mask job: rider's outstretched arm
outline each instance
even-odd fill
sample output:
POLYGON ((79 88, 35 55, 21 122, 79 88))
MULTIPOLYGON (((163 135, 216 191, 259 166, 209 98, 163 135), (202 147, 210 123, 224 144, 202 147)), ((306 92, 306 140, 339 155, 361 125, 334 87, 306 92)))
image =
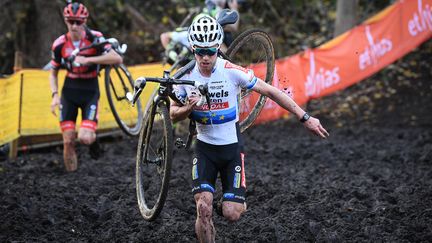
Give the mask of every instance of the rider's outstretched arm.
MULTIPOLYGON (((285 109, 292 113, 300 120, 303 118, 306 113, 293 99, 283 92, 259 79, 255 85, 252 89, 257 92, 263 95, 267 96, 278 104, 285 109)), ((330 134, 323 128, 318 119, 310 116, 304 123, 304 126, 309 130, 316 135, 320 136, 322 138, 327 138, 330 134)))

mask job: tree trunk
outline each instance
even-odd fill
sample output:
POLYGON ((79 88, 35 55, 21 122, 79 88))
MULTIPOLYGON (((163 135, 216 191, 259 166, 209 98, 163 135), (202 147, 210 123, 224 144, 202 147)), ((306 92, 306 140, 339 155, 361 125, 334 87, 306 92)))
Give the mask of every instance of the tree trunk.
POLYGON ((42 68, 46 63, 50 61, 51 55, 51 47, 54 40, 62 34, 67 32, 67 29, 64 23, 61 13, 61 7, 57 1, 33 0, 34 9, 29 10, 33 12, 29 16, 31 20, 28 24, 32 27, 27 27, 26 36, 26 42, 25 49, 23 50, 25 57, 25 66, 38 67, 42 68))
POLYGON ((358 0, 338 0, 337 3, 337 14, 334 32, 335 37, 344 32, 348 30, 357 24, 357 14, 356 10, 358 5, 358 0))

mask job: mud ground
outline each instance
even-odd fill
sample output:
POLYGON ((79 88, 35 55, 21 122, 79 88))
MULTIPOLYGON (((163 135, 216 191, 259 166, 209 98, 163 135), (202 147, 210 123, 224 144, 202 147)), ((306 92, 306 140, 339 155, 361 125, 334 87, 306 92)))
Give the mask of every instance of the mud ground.
MULTIPOLYGON (((238 223, 229 223, 215 213, 214 219, 218 242, 430 242, 432 235, 432 80, 431 62, 432 44, 430 40, 416 51, 376 75, 342 92, 311 102, 308 106, 330 132, 330 138, 324 141, 312 136, 294 119, 281 120, 252 128, 246 132, 246 165, 248 210, 238 223)), ((135 193, 134 165, 137 141, 123 136, 102 140, 104 155, 98 160, 91 159, 85 146, 79 146, 79 170, 74 173, 65 173, 62 161, 62 147, 57 147, 21 153, 16 161, 0 160, 0 242, 196 242, 194 230, 195 210, 191 192, 191 156, 184 151, 176 152, 168 199, 160 217, 155 222, 146 222, 139 213, 135 193)))

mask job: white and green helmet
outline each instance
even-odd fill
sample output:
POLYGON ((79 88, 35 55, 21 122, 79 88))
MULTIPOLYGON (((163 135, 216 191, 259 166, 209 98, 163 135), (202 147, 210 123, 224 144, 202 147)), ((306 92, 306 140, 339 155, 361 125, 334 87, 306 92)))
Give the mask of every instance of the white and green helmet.
POLYGON ((205 14, 195 19, 191 25, 188 30, 188 38, 190 46, 211 47, 217 44, 219 48, 223 41, 224 35, 222 26, 213 18, 205 14))

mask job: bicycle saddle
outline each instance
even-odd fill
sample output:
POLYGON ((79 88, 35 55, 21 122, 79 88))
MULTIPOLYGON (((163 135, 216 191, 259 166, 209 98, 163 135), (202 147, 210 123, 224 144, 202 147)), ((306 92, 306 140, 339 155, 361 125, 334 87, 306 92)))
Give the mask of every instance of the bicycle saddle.
POLYGON ((221 26, 224 26, 228 24, 232 24, 236 23, 239 17, 239 15, 237 11, 228 9, 224 9, 220 11, 217 17, 217 20, 221 26))

